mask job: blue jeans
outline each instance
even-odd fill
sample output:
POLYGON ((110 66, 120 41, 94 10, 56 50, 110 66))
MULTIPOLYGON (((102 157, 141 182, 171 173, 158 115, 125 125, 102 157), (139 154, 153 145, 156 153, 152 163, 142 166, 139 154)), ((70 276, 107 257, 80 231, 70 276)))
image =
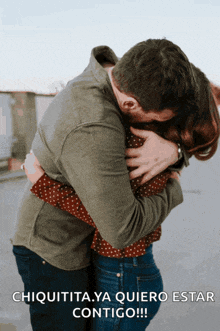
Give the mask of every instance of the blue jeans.
MULTIPOLYGON (((50 292, 51 294, 50 300, 53 300, 53 292, 89 292, 89 281, 91 271, 90 267, 79 270, 71 271, 62 270, 52 266, 36 254, 25 247, 19 246, 14 246, 13 249, 19 273, 21 275, 24 285, 24 294, 42 292, 46 293, 50 292)), ((91 319, 79 318, 73 318, 73 309, 77 307, 81 309, 88 307, 88 301, 77 300, 77 296, 73 296, 73 301, 68 300, 68 296, 66 301, 62 295, 59 301, 50 302, 46 300, 44 304, 41 303, 34 298, 34 301, 25 299, 25 303, 29 304, 31 320, 31 324, 34 331, 86 331, 91 329, 90 323, 91 319)))
POLYGON ((88 292, 92 298, 92 292, 96 292, 99 298, 93 294, 93 308, 89 301, 75 300, 63 300, 51 302, 45 301, 45 305, 37 301, 25 300, 30 308, 31 322, 33 331, 87 331, 91 330, 96 331, 116 331, 143 330, 147 327, 152 319, 156 314, 160 305, 160 300, 149 300, 145 297, 141 297, 141 293, 154 292, 157 294, 163 291, 162 279, 159 270, 156 266, 153 258, 151 245, 146 251, 146 255, 140 257, 120 259, 106 257, 93 253, 94 269, 90 267, 79 270, 71 271, 67 271, 56 268, 47 263, 40 257, 25 247, 19 246, 13 246, 13 252, 16 258, 19 273, 23 280, 26 296, 28 292, 32 293, 45 292, 43 293, 63 292, 88 292), (95 317, 87 318, 73 318, 73 309, 77 309, 76 317, 80 316, 80 311, 85 310, 86 315, 88 315, 88 311, 101 310, 101 318, 95 313, 95 317), (107 317, 104 315, 108 312, 107 317), (145 310, 147 307, 147 315, 145 310), (132 316, 135 311, 135 316, 132 316))
POLYGON ((161 274, 154 261, 152 251, 152 244, 146 250, 146 255, 134 258, 126 258, 120 259, 101 256, 94 252, 93 256, 96 282, 95 287, 98 294, 102 292, 102 296, 100 296, 99 300, 94 298, 94 303, 93 307, 97 312, 102 313, 101 319, 96 312, 93 319, 93 326, 92 330, 96 331, 100 330, 109 331, 132 331, 136 330, 140 331, 145 329, 156 314, 158 312, 161 302, 158 298, 158 294, 163 291, 163 286, 161 274), (154 299, 150 298, 149 292, 155 292, 154 299))

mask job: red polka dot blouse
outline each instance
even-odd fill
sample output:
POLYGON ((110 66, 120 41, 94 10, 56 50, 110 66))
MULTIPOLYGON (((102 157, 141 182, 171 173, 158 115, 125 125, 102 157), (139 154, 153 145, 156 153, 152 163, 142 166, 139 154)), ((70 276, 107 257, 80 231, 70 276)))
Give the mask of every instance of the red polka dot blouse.
MULTIPOLYGON (((95 228, 95 231, 91 248, 101 255, 117 258, 132 257, 140 256, 145 254, 145 250, 151 243, 160 239, 161 235, 161 225, 154 231, 139 240, 133 244, 123 249, 118 249, 114 248, 102 238, 95 224, 87 211, 76 193, 72 187, 63 184, 57 181, 52 179, 45 174, 32 186, 31 190, 38 198, 60 209, 68 212, 83 221, 95 228)), ((146 183, 140 186, 141 177, 131 180, 131 188, 136 197, 148 197, 162 192, 170 176, 170 172, 168 170, 156 176, 146 183)), ((127 131, 126 142, 127 148, 136 148, 142 146, 144 139, 135 136, 129 131, 127 131)))

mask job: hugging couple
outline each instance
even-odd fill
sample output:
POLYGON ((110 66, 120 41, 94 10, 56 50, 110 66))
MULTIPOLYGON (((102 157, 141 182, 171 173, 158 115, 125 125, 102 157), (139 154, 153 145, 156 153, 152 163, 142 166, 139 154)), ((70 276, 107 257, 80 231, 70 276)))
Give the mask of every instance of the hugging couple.
POLYGON ((31 323, 34 331, 113 330, 145 330, 158 311, 161 301, 157 298, 163 290, 161 274, 153 258, 153 243, 161 238, 161 225, 173 208, 180 204, 183 200, 179 178, 180 170, 189 164, 189 158, 194 155, 199 160, 208 160, 216 152, 219 135, 219 115, 209 82, 205 75, 191 63, 179 47, 166 39, 148 39, 132 47, 120 60, 108 46, 95 47, 92 51, 90 61, 83 73, 68 83, 65 89, 56 96, 43 116, 32 144, 33 153, 27 156, 24 168, 29 179, 19 209, 17 230, 13 240, 13 250, 26 293, 54 293, 73 292, 88 293, 94 300, 78 300, 76 295, 73 300, 65 300, 63 294, 59 300, 41 302, 25 299, 30 308, 31 323), (119 293, 130 296, 145 293, 155 295, 153 300, 117 300, 119 293), (97 300, 95 293, 108 295, 111 300, 97 300), (130 316, 134 312, 148 312, 146 317, 130 316), (84 317, 95 310, 102 313, 88 317, 84 317), (123 318, 112 311, 124 312, 123 318))

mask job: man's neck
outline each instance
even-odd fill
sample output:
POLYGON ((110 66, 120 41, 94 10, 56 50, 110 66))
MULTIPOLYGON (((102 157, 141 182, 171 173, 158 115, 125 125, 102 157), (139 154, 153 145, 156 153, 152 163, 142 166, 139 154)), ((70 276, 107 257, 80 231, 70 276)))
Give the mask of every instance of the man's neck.
POLYGON ((114 83, 114 81, 112 75, 112 71, 114 67, 114 65, 111 65, 105 68, 105 70, 107 70, 111 84, 113 91, 114 94, 116 98, 120 108, 121 108, 122 105, 125 100, 127 100, 128 96, 124 93, 120 92, 119 90, 114 83))
POLYGON ((104 62, 101 64, 105 70, 109 73, 110 69, 114 67, 115 65, 109 62, 104 62))
POLYGON ((120 106, 120 103, 119 92, 115 85, 112 77, 112 71, 115 65, 109 62, 105 62, 101 63, 101 64, 106 71, 107 71, 109 78, 113 91, 114 94, 119 104, 120 106))

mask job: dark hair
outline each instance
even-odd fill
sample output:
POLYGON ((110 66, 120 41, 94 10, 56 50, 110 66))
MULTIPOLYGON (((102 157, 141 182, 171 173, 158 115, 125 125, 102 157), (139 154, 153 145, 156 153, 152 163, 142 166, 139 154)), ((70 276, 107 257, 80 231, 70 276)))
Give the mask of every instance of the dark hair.
POLYGON ((217 149, 219 136, 220 136, 220 118, 217 106, 213 96, 210 82, 202 71, 193 65, 192 68, 194 72, 195 78, 199 87, 197 98, 197 103, 192 108, 189 104, 181 106, 179 114, 168 121, 159 123, 151 127, 151 124, 145 126, 145 129, 152 130, 167 139, 181 144, 191 157, 193 155, 199 160, 208 160, 214 155, 217 149))
POLYGON ((158 111, 169 108, 178 110, 181 104, 191 103, 195 101, 197 88, 190 62, 187 57, 179 47, 166 39, 149 39, 146 41, 140 42, 123 55, 123 56, 116 64, 113 70, 113 79, 115 84, 120 91, 134 97, 145 111, 152 109, 158 111))

